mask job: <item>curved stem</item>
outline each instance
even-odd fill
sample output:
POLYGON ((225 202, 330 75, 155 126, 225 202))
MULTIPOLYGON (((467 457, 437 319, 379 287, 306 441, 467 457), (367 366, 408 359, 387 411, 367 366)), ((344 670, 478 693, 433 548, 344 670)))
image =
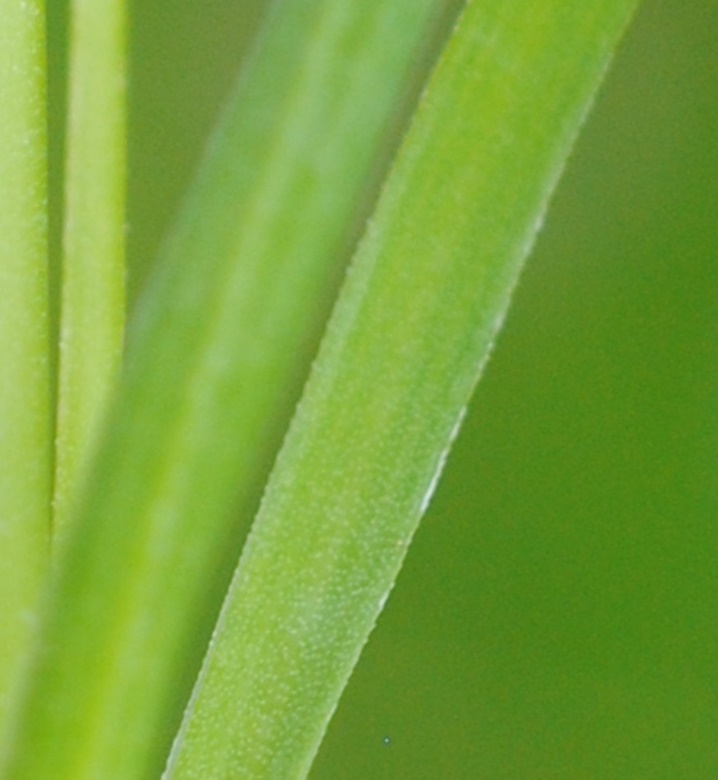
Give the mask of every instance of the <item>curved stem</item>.
POLYGON ((530 4, 487 0, 469 4, 427 91, 387 183, 372 224, 361 244, 243 554, 165 777, 192 780, 209 777, 304 778, 349 675, 389 593, 420 517, 427 505, 473 387, 506 312, 512 292, 575 137, 635 3, 631 0, 536 0, 530 4))
POLYGON ((276 3, 242 78, 132 324, 119 397, 81 501, 60 566, 24 708, 9 762, 8 777, 41 779, 46 777, 105 778, 108 765, 122 778, 146 777, 160 771, 177 727, 266 474, 294 406, 336 286, 391 143, 411 101, 417 70, 423 72, 446 27, 445 9, 456 6, 455 0, 393 0, 369 4, 330 0, 285 0, 276 3))

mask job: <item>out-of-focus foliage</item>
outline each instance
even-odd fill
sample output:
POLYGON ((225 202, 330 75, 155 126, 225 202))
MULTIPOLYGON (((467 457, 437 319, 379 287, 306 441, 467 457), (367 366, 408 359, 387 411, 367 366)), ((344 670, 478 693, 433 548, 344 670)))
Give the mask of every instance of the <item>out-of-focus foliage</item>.
POLYGON ((413 545, 394 594, 344 698, 312 778, 486 778, 492 780, 671 780, 678 777, 705 780, 718 776, 718 568, 718 227, 718 112, 717 3, 647 2, 635 21, 559 191, 537 251, 533 256, 434 503, 413 545))
MULTIPOLYGON (((718 677, 715 673, 718 654, 718 483, 715 457, 718 450, 718 285, 715 205, 718 201, 718 58, 714 48, 718 1, 645 0, 576 152, 431 511, 423 524, 392 599, 346 693, 311 777, 316 778, 479 778, 529 780, 713 778, 718 775, 718 677)), ((176 0, 170 13, 164 0, 138 0, 134 6, 129 239, 133 288, 139 285, 201 150, 201 144, 263 6, 262 0, 176 0)))

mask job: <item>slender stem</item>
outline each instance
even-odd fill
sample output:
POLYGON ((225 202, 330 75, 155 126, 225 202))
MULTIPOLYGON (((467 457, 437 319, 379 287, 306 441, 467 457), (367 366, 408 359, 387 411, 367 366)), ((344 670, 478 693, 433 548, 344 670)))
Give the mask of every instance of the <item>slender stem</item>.
POLYGON ((0 353, 3 363, 0 384, 0 642, 0 726, 4 725, 12 683, 32 625, 38 587, 46 566, 49 524, 49 498, 51 479, 51 443, 47 269, 45 62, 44 37, 44 4, 39 1, 0 0, 0 233, 0 353))
POLYGON ((125 0, 74 0, 71 10, 71 50, 69 123, 67 139, 66 196, 62 286, 59 399, 54 506, 55 533, 60 537, 65 535, 72 498, 80 481, 118 369, 122 351, 124 324, 124 252, 125 140, 125 0))
POLYGON ((413 533, 430 497, 464 408, 508 306, 510 296, 575 136, 635 2, 631 0, 536 0, 530 4, 487 0, 470 4, 429 87, 385 189, 373 222, 357 255, 245 549, 208 656, 173 753, 167 777, 180 780, 211 777, 304 778, 342 690, 394 582, 413 533))
POLYGON ((283 0, 275 5, 226 114, 133 323, 119 397, 63 555, 27 697, 12 750, 8 778, 105 778, 108 770, 126 779, 157 775, 165 761, 266 474, 295 404, 341 271, 353 242, 399 117, 405 116, 418 65, 421 73, 441 41, 451 0, 392 0, 370 4, 330 0, 283 0))

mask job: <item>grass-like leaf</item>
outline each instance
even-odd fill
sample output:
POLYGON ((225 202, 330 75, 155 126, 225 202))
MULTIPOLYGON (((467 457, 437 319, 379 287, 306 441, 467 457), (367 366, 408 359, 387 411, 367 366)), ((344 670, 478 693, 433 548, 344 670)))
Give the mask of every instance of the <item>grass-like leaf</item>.
POLYGON ((72 498, 86 463, 120 364, 124 329, 124 260, 125 126, 125 0, 100 3, 90 0, 75 0, 72 5, 70 90, 63 264, 57 445, 54 496, 54 533, 64 537, 72 498))
POLYGON ((45 58, 44 47, 44 6, 40 0, 21 2, 0 0, 0 239, 0 353, 3 363, 0 384, 0 681, 0 729, 4 724, 12 682, 36 617, 35 610, 38 589, 47 564, 52 457, 51 444, 47 270, 45 58))
POLYGON ((369 6, 332 0, 288 0, 276 4, 141 305, 130 335, 128 361, 117 400, 61 561, 6 771, 10 778, 106 778, 108 771, 121 778, 151 777, 162 766, 206 643, 262 480, 286 424, 328 307, 343 258, 347 255, 392 127, 456 4, 449 0, 394 0, 369 6))
POLYGON ((219 627, 172 757, 168 776, 176 780, 213 777, 304 778, 343 688, 396 577, 413 532, 427 504, 466 403, 504 315, 522 263, 528 253, 565 160, 634 4, 634 0, 539 0, 530 4, 488 0, 469 4, 421 106, 354 263, 297 414, 277 464, 220 619, 219 627))

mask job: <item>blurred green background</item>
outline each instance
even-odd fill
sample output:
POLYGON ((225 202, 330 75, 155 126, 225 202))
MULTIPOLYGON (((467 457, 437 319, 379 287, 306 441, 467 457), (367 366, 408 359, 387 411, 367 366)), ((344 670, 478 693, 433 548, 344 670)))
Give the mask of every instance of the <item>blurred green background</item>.
POLYGON ((718 141, 718 3, 647 0, 629 34, 567 172, 434 503, 419 532, 400 579, 332 725, 312 778, 485 778, 493 780, 705 780, 718 777, 718 141))
MULTIPOLYGON (((430 512, 423 523, 399 581, 335 717, 312 774, 312 780, 470 778, 498 780, 700 780, 718 777, 718 270, 718 65, 716 0, 647 0, 624 44, 570 165, 430 512)), ((203 142, 265 5, 264 0, 135 0, 132 21, 131 158, 129 229, 132 293, 139 287, 203 146, 203 142)), ((60 2, 51 10, 58 31, 62 14, 60 2)), ((56 31, 50 57, 63 47, 56 31)))

